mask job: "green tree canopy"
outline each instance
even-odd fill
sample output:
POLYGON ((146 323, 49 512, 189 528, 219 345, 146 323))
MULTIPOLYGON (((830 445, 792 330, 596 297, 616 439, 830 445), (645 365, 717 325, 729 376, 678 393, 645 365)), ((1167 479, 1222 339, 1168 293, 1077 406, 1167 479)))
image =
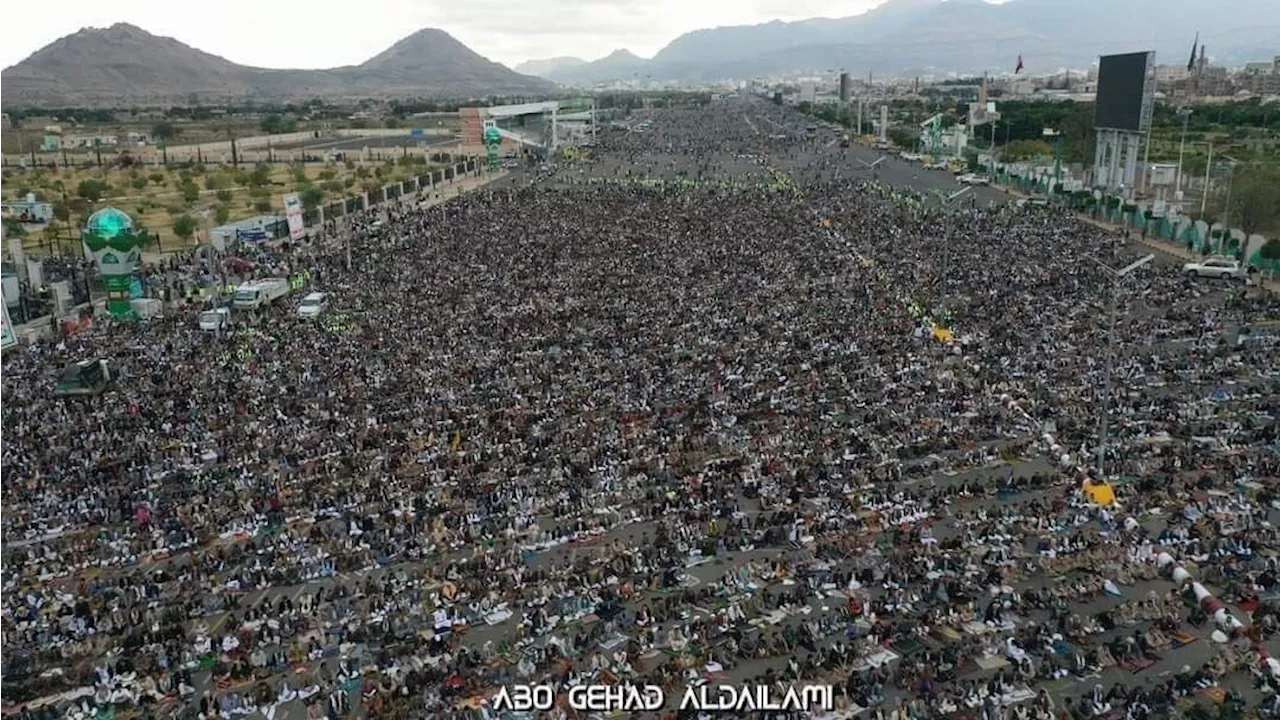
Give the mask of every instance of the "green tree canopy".
POLYGON ((174 219, 172 225, 172 229, 175 235, 184 240, 190 240, 194 234, 198 227, 197 221, 189 215, 183 214, 174 219))
POLYGON ((173 124, 167 121, 162 121, 153 125, 151 132, 153 138, 159 141, 167 141, 171 140, 179 134, 179 130, 175 128, 173 124))
POLYGON ((1266 230, 1275 229, 1280 218, 1280 173, 1274 169, 1259 165, 1246 167, 1235 177, 1232 200, 1233 218, 1247 235, 1266 230))
POLYGON ((300 193, 300 199, 306 209, 313 209, 318 206, 323 202, 325 194, 323 189, 314 185, 306 188, 300 193))
POLYGON ((96 202, 102 198, 110 188, 105 182, 90 178, 80 182, 77 187, 77 195, 91 202, 96 202))

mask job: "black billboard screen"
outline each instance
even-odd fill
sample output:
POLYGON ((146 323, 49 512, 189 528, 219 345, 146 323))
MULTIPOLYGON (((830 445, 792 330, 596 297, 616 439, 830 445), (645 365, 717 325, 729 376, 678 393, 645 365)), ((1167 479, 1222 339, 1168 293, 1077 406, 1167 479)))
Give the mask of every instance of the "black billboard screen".
POLYGON ((1095 127, 1121 130, 1142 131, 1143 98, 1148 64, 1148 52, 1100 56, 1096 98, 1095 127))

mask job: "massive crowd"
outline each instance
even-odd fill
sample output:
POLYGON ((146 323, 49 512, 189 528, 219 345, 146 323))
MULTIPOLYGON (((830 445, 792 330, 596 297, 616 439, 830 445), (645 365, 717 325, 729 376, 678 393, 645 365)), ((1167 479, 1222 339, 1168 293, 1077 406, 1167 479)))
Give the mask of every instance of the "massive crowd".
MULTIPOLYGON (((1169 717, 1176 711, 1276 714, 1279 681, 1263 655, 1277 628, 1276 437, 1277 346, 1260 333, 1243 342, 1238 329, 1278 310, 1274 298, 1187 279, 1159 263, 1116 285, 1090 258, 1119 267, 1142 254, 1120 235, 1051 209, 943 208, 924 194, 833 167, 828 140, 768 130, 807 125, 799 115, 759 103, 734 102, 697 110, 655 110, 651 129, 603 134, 591 157, 557 168, 549 177, 476 191, 437 208, 397 207, 343 219, 330 237, 245 258, 244 273, 307 272, 332 306, 315 322, 293 317, 289 304, 238 317, 227 335, 201 333, 189 308, 146 323, 108 323, 4 357, 4 702, 30 717, 138 714, 143 717, 499 717, 488 698, 511 683, 650 682, 677 693, 692 683, 834 684, 838 705, 826 717, 940 718, 1169 717), (64 364, 106 356, 118 376, 108 393, 85 399, 55 399, 52 385, 64 364), (1081 490, 1105 474, 1120 501, 1100 507, 1081 490), (1112 293, 1117 292, 1113 346, 1107 340, 1112 293), (1107 441, 1099 433, 1106 387, 1107 441)), ((200 255, 157 267, 150 282, 182 291, 224 273, 200 255)))

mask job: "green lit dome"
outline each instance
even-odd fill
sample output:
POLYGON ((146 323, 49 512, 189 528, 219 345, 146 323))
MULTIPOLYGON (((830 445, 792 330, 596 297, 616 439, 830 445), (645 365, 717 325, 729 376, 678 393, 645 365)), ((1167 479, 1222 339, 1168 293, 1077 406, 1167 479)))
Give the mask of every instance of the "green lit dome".
POLYGON ((125 213, 117 209, 108 207, 94 213, 88 220, 86 228, 87 232, 105 239, 110 239, 132 230, 133 224, 129 216, 125 213))
POLYGON ((485 142, 501 142, 502 137, 498 128, 492 126, 485 129, 483 136, 485 142))

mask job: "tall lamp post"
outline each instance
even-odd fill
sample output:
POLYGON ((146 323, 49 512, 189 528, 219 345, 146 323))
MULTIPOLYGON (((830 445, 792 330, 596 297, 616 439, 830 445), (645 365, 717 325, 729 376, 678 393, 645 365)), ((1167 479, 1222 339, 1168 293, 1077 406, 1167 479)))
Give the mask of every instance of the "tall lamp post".
POLYGON ((1109 427, 1108 419, 1110 399, 1112 390, 1115 351, 1115 337, 1118 309, 1118 302, 1120 283, 1129 275, 1155 258, 1155 254, 1149 254, 1125 267, 1117 270, 1099 259, 1089 256, 1089 258, 1106 272, 1112 284, 1109 324, 1107 340, 1107 362, 1105 372, 1103 396, 1100 405, 1099 430, 1099 443, 1097 459, 1099 479, 1106 480, 1105 464, 1109 427))
POLYGON ((1175 182, 1175 201, 1181 202, 1180 197, 1182 177, 1182 168, 1189 118, 1192 113, 1192 109, 1188 107, 1181 107, 1176 113, 1183 118, 1183 126, 1179 149, 1179 154, 1176 179, 1175 182))
POLYGON ((1228 186, 1225 201, 1223 215, 1223 223, 1229 230, 1231 207, 1231 197, 1234 175, 1234 167, 1240 161, 1224 154, 1223 158, 1227 161, 1228 173, 1228 186))
POLYGON ((1050 137, 1054 138, 1054 185, 1050 190, 1048 195, 1052 195, 1060 184, 1061 170, 1061 160, 1062 156, 1061 152, 1062 132, 1052 128, 1043 128, 1042 133, 1042 137, 1050 137))
POLYGON ((1202 199, 1200 211, 1200 216, 1202 219, 1206 211, 1207 199, 1209 193, 1210 179, 1210 173, 1212 166, 1212 160, 1213 146, 1212 141, 1194 141, 1192 145, 1207 145, 1208 149, 1208 153, 1206 161, 1205 180, 1204 186, 1202 192, 1202 199))

